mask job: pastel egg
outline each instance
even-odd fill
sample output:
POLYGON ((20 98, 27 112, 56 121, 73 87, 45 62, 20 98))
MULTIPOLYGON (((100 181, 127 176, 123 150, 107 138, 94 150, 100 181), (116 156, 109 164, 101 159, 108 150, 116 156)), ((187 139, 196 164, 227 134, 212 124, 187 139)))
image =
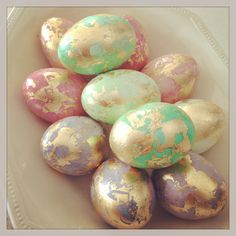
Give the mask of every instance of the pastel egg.
POLYGON ((80 175, 84 175, 89 173, 101 163, 103 159, 103 151, 105 143, 105 138, 102 127, 97 123, 88 117, 78 116, 74 116, 70 117, 67 117, 56 122, 50 126, 45 132, 41 140, 41 149, 44 159, 49 166, 58 171, 64 174, 77 176, 80 175))
POLYGON ((41 28, 41 36, 40 38, 43 51, 47 59, 52 67, 60 68, 64 68, 59 59, 57 53, 59 42, 65 33, 74 23, 70 20, 63 18, 56 17, 52 17, 52 18, 47 19, 43 24, 41 28))
POLYGON ((109 224, 116 228, 130 229, 133 228, 141 228, 148 223, 151 217, 155 202, 155 199, 153 187, 149 177, 145 171, 133 168, 115 159, 109 159, 101 164, 96 171, 93 176, 91 190, 91 199, 95 208, 102 218, 109 224))
POLYGON ((131 25, 124 19, 118 16, 106 14, 100 14, 86 17, 73 25, 66 33, 61 40, 59 45, 58 52, 59 59, 65 67, 74 72, 87 75, 92 75, 97 74, 111 70, 119 66, 124 62, 129 59, 135 48, 136 44, 136 38, 135 33, 131 25))
POLYGON ((171 167, 156 171, 155 169, 152 174, 152 178, 159 204, 170 213, 178 217, 189 220, 196 220, 209 218, 217 215, 223 210, 227 200, 228 193, 226 184, 223 178, 216 170, 213 165, 204 158, 197 154, 193 153, 190 153, 177 163, 171 167))
POLYGON ((169 54, 154 59, 147 64, 143 69, 142 72, 153 78, 160 88, 161 94, 161 101, 163 102, 174 103, 178 101, 189 97, 192 91, 196 80, 199 74, 198 66, 195 60, 191 57, 186 55, 180 54, 169 54))
POLYGON ((78 75, 72 74, 65 69, 55 68, 46 68, 34 72, 27 77, 23 84, 23 93, 26 103, 31 111, 38 116, 43 119, 52 123, 58 120, 68 116, 81 115, 85 114, 85 113, 81 104, 81 97, 82 91, 86 84, 86 80, 82 78, 78 75))
POLYGON ((182 101, 177 102, 176 105, 177 106, 187 113, 192 120, 196 130, 196 135, 194 143, 192 147, 193 152, 202 153, 206 151, 216 144, 222 135, 225 127, 225 117, 223 109, 217 105, 210 101, 202 99, 187 99, 182 101))
POLYGON ((122 70, 120 69, 101 74, 96 77, 87 84, 83 91, 82 96, 82 103, 83 107, 88 114, 96 120, 101 121, 105 123, 113 124, 119 117, 130 110, 135 108, 146 103, 151 102, 160 101, 160 92, 158 87, 153 80, 146 75, 140 72, 132 70, 122 70))
POLYGON ((125 69, 140 70, 147 64, 149 55, 149 49, 145 34, 143 29, 142 26, 138 20, 133 17, 129 15, 125 15, 123 18, 127 20, 133 28, 135 32, 136 36, 136 41, 137 41, 135 50, 129 59, 118 68, 122 69, 125 69))
POLYGON ((188 115, 175 105, 166 103, 156 102, 158 103, 148 103, 123 115, 116 121, 111 130, 109 140, 111 148, 115 155, 122 161, 134 167, 141 168, 152 168, 157 169, 167 167, 172 165, 184 157, 188 151, 190 151, 194 140, 195 130, 192 122, 188 115))

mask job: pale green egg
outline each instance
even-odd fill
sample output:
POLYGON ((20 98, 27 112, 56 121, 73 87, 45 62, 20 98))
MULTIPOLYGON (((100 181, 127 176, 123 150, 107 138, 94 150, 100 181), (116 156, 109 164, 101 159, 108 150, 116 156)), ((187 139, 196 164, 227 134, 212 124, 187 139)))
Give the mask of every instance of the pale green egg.
POLYGON ((102 73, 118 67, 123 63, 130 58, 135 49, 136 43, 136 36, 132 27, 129 22, 119 16, 106 14, 95 15, 89 16, 75 23, 65 34, 59 43, 58 52, 58 56, 62 64, 68 69, 74 72, 86 75, 94 75, 102 73))
POLYGON ((111 148, 115 155, 122 161, 134 167, 141 168, 152 168, 157 169, 170 166, 182 159, 191 149, 195 135, 195 129, 191 120, 187 114, 175 105, 166 103, 157 102, 155 103, 149 103, 127 113, 119 118, 115 123, 112 128, 109 139, 111 148))
POLYGON ((121 115, 146 103, 155 102, 160 102, 160 93, 159 88, 156 84, 151 78, 144 74, 140 72, 132 70, 115 70, 110 72, 99 75, 89 82, 83 91, 82 96, 82 105, 85 110, 90 116, 96 120, 101 121, 105 123, 113 124, 121 115))

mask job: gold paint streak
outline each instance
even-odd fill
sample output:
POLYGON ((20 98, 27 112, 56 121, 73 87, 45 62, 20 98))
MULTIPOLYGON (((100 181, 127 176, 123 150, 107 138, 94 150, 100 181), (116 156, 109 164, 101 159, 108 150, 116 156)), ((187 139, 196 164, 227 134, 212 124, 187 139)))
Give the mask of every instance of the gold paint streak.
MULTIPOLYGON (((54 149, 49 155, 48 157, 49 161, 55 154, 56 147, 61 146, 66 146, 68 149, 68 154, 66 157, 60 158, 57 159, 57 165, 61 167, 71 163, 69 162, 78 159, 79 159, 79 155, 80 151, 79 148, 81 144, 79 143, 79 139, 80 135, 76 129, 73 129, 68 127, 64 127, 60 129, 60 131, 55 139, 49 144, 53 145, 54 149)), ((55 129, 56 131, 56 127, 54 127, 55 129)))
POLYGON ((188 77, 188 82, 184 83, 183 81, 181 87, 181 88, 179 92, 179 97, 182 99, 187 98, 191 92, 195 83, 196 79, 196 77, 188 77))
POLYGON ((186 59, 186 58, 181 55, 176 54, 175 56, 174 54, 173 61, 170 63, 165 64, 163 68, 161 70, 161 74, 163 74, 168 77, 172 77, 173 75, 172 76, 172 71, 178 66, 187 60, 186 59))
POLYGON ((125 101, 122 100, 122 98, 119 93, 118 90, 106 91, 105 87, 102 87, 102 91, 99 93, 94 90, 93 94, 94 100, 95 101, 102 106, 106 107, 111 106, 123 104, 125 101))
POLYGON ((205 173, 203 171, 197 170, 192 166, 192 162, 190 156, 191 155, 186 155, 184 159, 182 160, 181 164, 186 167, 184 168, 185 174, 185 179, 187 183, 188 186, 191 186, 196 188, 203 199, 204 198, 205 200, 209 200, 213 198, 214 197, 217 186, 217 182, 215 181, 211 178, 205 173))

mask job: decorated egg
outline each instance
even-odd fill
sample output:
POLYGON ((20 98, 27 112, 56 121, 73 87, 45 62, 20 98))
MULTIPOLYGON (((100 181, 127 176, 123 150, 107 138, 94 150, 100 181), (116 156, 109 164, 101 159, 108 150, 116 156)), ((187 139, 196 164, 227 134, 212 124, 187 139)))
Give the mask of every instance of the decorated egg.
POLYGON ((134 51, 136 44, 136 38, 135 33, 132 27, 128 22, 128 21, 118 16, 106 14, 101 14, 99 15, 93 15, 85 18, 76 23, 68 30, 59 43, 58 52, 59 59, 66 68, 77 73, 88 75, 93 75, 108 71, 119 66, 124 62, 129 59, 134 51))
POLYGON ((190 153, 182 159, 179 162, 172 166, 158 171, 154 170, 152 174, 152 178, 156 193, 157 198, 162 207, 172 214, 183 219, 193 220, 209 218, 219 214, 223 209, 226 203, 227 197, 227 185, 223 179, 210 162, 199 155, 194 153, 190 153))
POLYGON ((161 101, 163 102, 174 103, 178 101, 189 97, 193 89, 196 80, 199 74, 198 66, 195 60, 191 57, 186 55, 178 54, 169 54, 154 59, 147 64, 143 69, 142 72, 153 78, 160 88, 161 94, 161 101))
POLYGON ((146 38, 144 32, 144 31, 141 25, 138 21, 138 20, 133 17, 129 15, 125 15, 123 18, 127 20, 133 28, 135 32, 136 36, 136 46, 135 50, 129 59, 118 68, 126 69, 139 70, 140 70, 147 64, 149 55, 149 49, 146 38))
POLYGON ((45 55, 49 62, 52 67, 60 68, 64 68, 64 67, 61 63, 58 57, 57 52, 59 42, 64 34, 73 24, 73 22, 69 20, 64 18, 53 17, 48 19, 47 19, 43 24, 41 28, 41 38, 40 36, 42 48, 45 55))
POLYGON ((103 151, 105 144, 105 138, 102 127, 99 124, 88 117, 78 116, 71 116, 60 120, 51 125, 45 132, 41 140, 41 149, 44 159, 50 167, 64 174, 77 176, 80 175, 84 175, 89 173, 101 163, 103 159, 103 151))
POLYGON ((82 96, 82 103, 83 107, 88 114, 96 120, 111 124, 112 124, 122 115, 130 110, 149 102, 156 102, 160 101, 160 92, 158 87, 153 80, 146 75, 140 72, 132 70, 122 70, 120 69, 101 74, 96 77, 87 84, 83 91, 82 96))
POLYGON ((91 199, 95 208, 102 218, 109 224, 116 228, 130 229, 133 228, 141 228, 148 223, 151 217, 155 202, 155 199, 153 187, 149 177, 144 170, 137 169, 123 163, 115 159, 109 159, 101 164, 96 171, 93 176, 91 190, 91 199))
POLYGON ((52 123, 58 120, 68 116, 81 115, 85 114, 85 113, 81 104, 81 95, 82 91, 86 84, 86 80, 82 78, 78 75, 72 74, 65 69, 55 68, 46 68, 34 72, 28 76, 23 85, 23 93, 26 103, 31 111, 38 116, 43 119, 52 123))
POLYGON ((110 145, 112 150, 120 160, 134 167, 141 168, 153 168, 157 169, 167 167, 172 165, 184 157, 189 150, 191 149, 195 134, 195 130, 192 122, 188 115, 175 105, 166 103, 156 102, 158 103, 148 103, 121 116, 115 123, 112 128, 109 139, 110 145))
POLYGON ((187 113, 192 120, 196 131, 196 135, 194 143, 192 147, 193 152, 200 153, 204 152, 211 148, 219 139, 222 135, 224 130, 225 124, 225 116, 223 110, 217 105, 210 101, 202 99, 187 99, 182 101, 177 102, 176 105, 177 106, 187 113))

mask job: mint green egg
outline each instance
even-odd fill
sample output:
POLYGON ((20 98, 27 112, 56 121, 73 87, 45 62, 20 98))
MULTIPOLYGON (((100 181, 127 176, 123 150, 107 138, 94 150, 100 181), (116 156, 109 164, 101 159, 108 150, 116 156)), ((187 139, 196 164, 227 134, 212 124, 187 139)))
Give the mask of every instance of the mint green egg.
POLYGON ((136 71, 132 70, 120 69, 101 74, 96 77, 89 82, 84 89, 81 97, 82 105, 85 111, 94 119, 105 123, 112 124, 122 115, 129 111, 138 107, 146 103, 155 102, 159 102, 161 98, 159 87, 156 84, 152 79, 143 73, 136 71))
POLYGON ((155 103, 149 103, 142 106, 125 114, 118 119, 113 126, 110 135, 109 140, 111 148, 115 155, 122 161, 134 167, 141 168, 152 168, 157 169, 171 166, 180 160, 191 150, 195 136, 195 129, 192 121, 188 115, 175 105, 166 103, 157 102, 155 103))
POLYGON ((69 70, 80 74, 89 75, 96 75, 113 69, 118 67, 130 58, 136 47, 136 36, 132 27, 129 22, 119 16, 106 14, 95 15, 89 16, 77 22, 65 33, 60 42, 58 48, 58 56, 62 64, 69 70))

